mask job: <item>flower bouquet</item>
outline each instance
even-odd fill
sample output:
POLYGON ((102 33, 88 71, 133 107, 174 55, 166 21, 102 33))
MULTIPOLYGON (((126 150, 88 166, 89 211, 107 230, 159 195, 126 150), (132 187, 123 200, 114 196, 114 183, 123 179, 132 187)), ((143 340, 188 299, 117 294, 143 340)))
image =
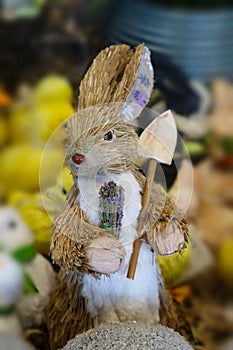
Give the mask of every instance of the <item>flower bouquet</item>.
POLYGON ((114 181, 109 181, 111 182, 106 183, 100 188, 99 195, 100 217, 101 222, 101 226, 114 235, 118 240, 119 236, 119 232, 121 228, 122 224, 123 213, 124 199, 124 190, 122 186, 117 185, 114 181))

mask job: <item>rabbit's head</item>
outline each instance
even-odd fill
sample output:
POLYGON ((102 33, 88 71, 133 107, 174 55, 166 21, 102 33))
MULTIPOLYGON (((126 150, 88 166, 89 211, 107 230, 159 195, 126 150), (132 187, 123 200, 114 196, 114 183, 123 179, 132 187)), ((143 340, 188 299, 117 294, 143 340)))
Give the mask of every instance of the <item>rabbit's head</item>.
POLYGON ((137 157, 138 141, 138 137, 131 122, 139 115, 149 99, 153 84, 153 70, 150 61, 149 49, 140 44, 133 53, 127 45, 115 45, 103 50, 96 58, 86 74, 80 85, 79 107, 77 112, 68 122, 67 127, 68 137, 66 159, 67 165, 75 178, 79 175, 88 176, 93 176, 108 172, 121 173, 131 169, 135 163, 137 157))

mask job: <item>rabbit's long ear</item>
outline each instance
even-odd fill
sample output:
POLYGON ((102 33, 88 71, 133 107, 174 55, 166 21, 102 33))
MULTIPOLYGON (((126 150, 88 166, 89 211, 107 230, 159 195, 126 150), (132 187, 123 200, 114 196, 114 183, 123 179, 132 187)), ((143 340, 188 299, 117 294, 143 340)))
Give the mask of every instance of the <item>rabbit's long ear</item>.
POLYGON ((138 116, 145 105, 148 102, 153 85, 153 69, 150 60, 150 53, 148 48, 141 44, 133 52, 128 45, 119 45, 111 46, 101 51, 92 64, 82 81, 80 85, 79 105, 78 108, 81 109, 96 105, 115 102, 124 102, 123 106, 119 112, 119 116, 127 120, 131 120, 138 116), (128 106, 132 104, 137 106, 136 116, 133 112, 133 117, 129 118, 129 110, 128 106), (127 115, 128 119, 123 117, 127 115))
MULTIPOLYGON (((153 68, 150 59, 150 52, 148 48, 143 45, 139 45, 136 50, 139 49, 141 50, 141 54, 139 63, 137 69, 134 74, 134 80, 131 88, 129 91, 127 98, 117 114, 122 119, 127 122, 131 122, 138 117, 149 100, 150 96, 153 86, 153 68)), ((129 64, 125 72, 126 76, 131 68, 129 64)))

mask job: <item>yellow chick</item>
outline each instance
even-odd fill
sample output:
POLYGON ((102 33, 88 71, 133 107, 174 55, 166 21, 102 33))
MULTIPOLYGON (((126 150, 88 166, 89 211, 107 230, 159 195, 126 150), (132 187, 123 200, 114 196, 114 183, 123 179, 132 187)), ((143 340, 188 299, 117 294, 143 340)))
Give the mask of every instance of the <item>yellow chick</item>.
POLYGON ((60 103, 61 101, 65 101, 71 104, 73 95, 72 87, 67 79, 61 76, 57 75, 48 75, 40 80, 37 84, 34 89, 33 96, 33 100, 35 104, 48 103, 46 102, 52 103, 50 102, 60 103))
POLYGON ((60 209, 63 204, 64 204, 66 196, 73 184, 73 180, 69 170, 67 168, 63 168, 59 174, 56 185, 47 189, 41 193, 37 192, 33 194, 25 191, 12 191, 8 197, 8 204, 16 208, 20 213, 24 220, 29 226, 34 234, 36 250, 39 252, 46 255, 49 253, 51 227, 53 218, 60 209))
POLYGON ((62 208, 64 204, 66 197, 70 190, 73 184, 73 179, 72 175, 70 171, 67 167, 63 167, 58 175, 56 185, 48 188, 41 192, 40 200, 41 202, 38 201, 37 205, 40 207, 44 207, 45 209, 48 213, 51 218, 53 218, 62 208))
POLYGON ((63 77, 54 75, 49 75, 40 80, 33 89, 31 87, 23 85, 19 87, 18 95, 14 104, 12 107, 9 120, 10 122, 10 134, 12 142, 35 142, 40 141, 44 142, 48 140, 50 136, 57 127, 74 113, 74 110, 72 106, 72 88, 68 80, 63 77))
POLYGON ((26 84, 21 83, 18 88, 17 93, 10 109, 9 118, 9 134, 11 142, 15 142, 19 143, 25 142, 29 142, 32 140, 31 133, 32 123, 33 125, 32 116, 32 87, 26 84))
POLYGON ((47 255, 49 252, 49 245, 51 225, 51 220, 46 211, 37 207, 37 194, 31 194, 30 192, 22 191, 16 191, 11 192, 8 197, 7 201, 10 206, 15 207, 25 221, 31 229, 34 235, 35 241, 36 250, 40 253, 47 255))
POLYGON ((45 151, 41 148, 36 147, 28 144, 18 144, 16 145, 12 145, 3 150, 0 155, 0 184, 7 191, 15 189, 30 191, 35 191, 39 190, 39 178, 41 167, 40 168, 41 161, 43 158, 42 178, 44 187, 47 187, 54 183, 54 181, 63 161, 64 151, 62 148, 54 149, 48 149, 45 151))
POLYGON ((180 253, 179 252, 172 255, 166 256, 162 256, 158 255, 157 258, 163 277, 167 286, 170 287, 174 286, 176 282, 180 279, 190 264, 191 248, 190 242, 189 242, 184 250, 180 253))
POLYGON ((30 142, 32 139, 31 133, 32 125, 32 110, 28 106, 18 105, 13 107, 12 108, 12 109, 9 116, 9 128, 10 138, 11 142, 17 143, 26 142, 30 142))
MULTIPOLYGON (((73 93, 72 88, 68 80, 62 76, 56 75, 48 75, 40 80, 35 87, 32 95, 33 109, 33 122, 32 135, 34 140, 38 140, 43 142, 47 141, 52 134, 56 129, 59 126, 67 119, 74 114, 74 110, 72 106, 72 101, 73 93)), ((61 136, 58 132, 57 138, 61 140, 65 138, 65 132, 63 132, 61 136)))
MULTIPOLYGON (((43 142, 46 142, 52 134, 63 122, 74 114, 74 110, 70 102, 65 101, 61 100, 55 100, 53 101, 49 101, 45 103, 41 103, 34 107, 33 113, 33 117, 32 136, 34 140, 39 140, 43 142)), ((64 132, 56 136, 58 140, 63 140, 66 136, 64 128, 63 127, 64 132)))
POLYGON ((57 185, 61 190, 62 194, 66 196, 69 192, 74 183, 73 177, 70 171, 67 167, 63 167, 60 174, 59 175, 57 181, 57 185))

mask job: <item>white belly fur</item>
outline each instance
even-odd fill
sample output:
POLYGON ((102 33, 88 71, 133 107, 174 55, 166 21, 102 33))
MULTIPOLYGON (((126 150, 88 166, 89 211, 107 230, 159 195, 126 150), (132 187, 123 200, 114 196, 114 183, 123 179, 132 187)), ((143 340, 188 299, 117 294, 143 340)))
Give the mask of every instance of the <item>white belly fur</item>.
POLYGON ((131 280, 126 277, 130 258, 132 251, 133 242, 137 235, 136 228, 137 222, 137 218, 141 208, 140 189, 139 185, 131 172, 127 172, 119 175, 115 174, 110 174, 94 178, 82 178, 78 180, 78 185, 80 192, 78 200, 90 223, 96 225, 100 225, 99 214, 99 188, 106 182, 112 180, 124 188, 125 201, 124 208, 124 215, 119 239, 126 249, 126 258, 120 270, 108 277, 102 274, 99 280, 89 275, 84 275, 82 293, 85 298, 87 298, 89 310, 92 316, 96 317, 97 323, 104 323, 120 321, 139 321, 148 324, 155 324, 159 322, 159 298, 158 283, 157 266, 155 254, 150 251, 150 247, 146 244, 142 244, 136 271, 135 279, 131 280))

